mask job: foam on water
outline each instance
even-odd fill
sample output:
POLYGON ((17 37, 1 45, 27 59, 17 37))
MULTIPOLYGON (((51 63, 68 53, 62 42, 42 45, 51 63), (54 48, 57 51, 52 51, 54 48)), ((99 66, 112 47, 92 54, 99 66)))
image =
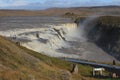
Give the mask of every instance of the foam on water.
MULTIPOLYGON (((17 29, 13 29, 4 31, 0 31, 0 35, 7 36, 5 37, 10 37, 15 41, 19 41, 21 45, 30 49, 41 53, 49 56, 56 57, 66 57, 70 58, 81 59, 94 61, 105 62, 103 61, 110 62, 114 59, 114 58, 106 53, 101 49, 94 44, 89 42, 87 42, 87 37, 86 39, 84 27, 88 27, 83 24, 80 24, 79 28, 76 23, 64 23, 66 24, 52 25, 46 25, 50 27, 44 28, 37 28, 17 29)), ((89 20, 88 21, 89 23, 89 20)))

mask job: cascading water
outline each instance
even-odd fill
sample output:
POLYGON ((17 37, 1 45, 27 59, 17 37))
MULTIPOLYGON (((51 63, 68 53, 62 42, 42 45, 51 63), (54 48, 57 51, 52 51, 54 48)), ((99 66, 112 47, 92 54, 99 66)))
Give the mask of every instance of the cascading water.
POLYGON ((48 24, 47 27, 43 28, 36 28, 18 29, 14 29, 4 31, 0 31, 0 34, 7 37, 11 37, 11 38, 15 37, 14 40, 16 41, 20 41, 21 45, 26 47, 30 49, 41 53, 49 56, 56 57, 63 57, 79 59, 87 60, 92 61, 105 62, 111 62, 114 58, 106 53, 100 48, 93 43, 89 41, 87 36, 89 32, 93 27, 94 24, 90 24, 98 17, 94 16, 96 17, 90 17, 85 19, 82 23, 80 22, 78 27, 76 23, 70 23, 60 24, 58 25, 54 24, 52 25, 48 24))

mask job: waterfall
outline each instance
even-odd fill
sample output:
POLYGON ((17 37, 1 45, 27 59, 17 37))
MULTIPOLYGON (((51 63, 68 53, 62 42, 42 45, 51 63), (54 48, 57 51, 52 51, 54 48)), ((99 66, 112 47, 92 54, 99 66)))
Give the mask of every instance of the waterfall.
MULTIPOLYGON (((49 25, 45 24, 49 27, 42 28, 44 27, 38 28, 40 27, 36 28, 18 29, 13 29, 5 31, 0 31, 0 35, 7 36, 5 37, 10 37, 15 41, 20 41, 20 44, 25 47, 29 49, 33 50, 42 54, 54 57, 63 57, 79 59, 94 61, 105 62, 103 61, 109 62, 114 59, 115 60, 113 57, 106 53, 100 48, 93 43, 89 41, 88 42, 89 38, 88 37, 91 30, 95 30, 92 28, 96 27, 93 25, 97 25, 95 23, 98 16, 92 17, 85 18, 83 22, 79 22, 78 26, 76 23, 54 24, 51 24, 53 25, 47 24, 49 25), (12 38, 15 37, 17 38, 12 38)), ((94 35, 96 35, 95 33, 94 35)))

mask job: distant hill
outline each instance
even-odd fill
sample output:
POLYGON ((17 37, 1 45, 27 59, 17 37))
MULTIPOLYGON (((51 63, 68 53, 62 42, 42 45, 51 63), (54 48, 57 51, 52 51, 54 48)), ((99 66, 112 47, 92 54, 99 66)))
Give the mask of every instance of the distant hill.
POLYGON ((76 14, 78 16, 85 16, 98 14, 101 15, 105 14, 109 15, 107 14, 112 15, 119 15, 120 13, 120 6, 97 6, 95 7, 80 7, 66 8, 52 8, 44 10, 32 10, 34 11, 30 10, 0 10, 0 16, 62 16, 66 13, 68 12, 76 14))

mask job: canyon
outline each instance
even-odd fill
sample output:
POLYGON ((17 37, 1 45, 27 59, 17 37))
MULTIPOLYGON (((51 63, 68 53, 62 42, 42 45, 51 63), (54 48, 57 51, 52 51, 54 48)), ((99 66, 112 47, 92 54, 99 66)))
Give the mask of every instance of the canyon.
POLYGON ((74 22, 71 18, 55 17, 43 17, 33 16, 34 17, 25 16, 23 17, 1 17, 0 20, 0 35, 4 36, 16 42, 25 47, 34 51, 36 51, 45 55, 52 56, 50 57, 67 58, 71 58, 83 60, 99 62, 109 62, 109 63, 115 60, 119 62, 116 58, 109 54, 103 49, 98 45, 96 43, 93 39, 94 36, 96 36, 95 40, 97 37, 99 35, 92 35, 92 30, 95 30, 92 28, 94 25, 90 23, 91 21, 94 22, 94 18, 90 18, 86 19, 82 22, 78 21, 79 23, 79 24, 74 22), (88 27, 88 26, 92 26, 92 27, 88 27), (90 37, 91 35, 92 37, 90 37))

